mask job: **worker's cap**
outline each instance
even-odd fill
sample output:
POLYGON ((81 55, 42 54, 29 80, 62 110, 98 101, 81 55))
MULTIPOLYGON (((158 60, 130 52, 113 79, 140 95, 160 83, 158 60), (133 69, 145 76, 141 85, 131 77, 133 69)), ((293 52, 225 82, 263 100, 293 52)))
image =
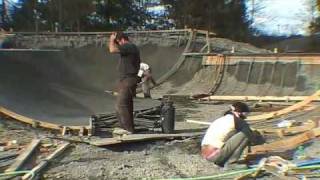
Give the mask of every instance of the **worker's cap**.
POLYGON ((234 103, 233 103, 230 107, 232 111, 239 112, 245 115, 246 113, 247 115, 250 111, 250 109, 248 105, 244 103, 240 102, 236 102, 234 103))
POLYGON ((117 32, 116 33, 116 40, 120 40, 123 39, 128 40, 128 35, 125 33, 121 31, 117 32))

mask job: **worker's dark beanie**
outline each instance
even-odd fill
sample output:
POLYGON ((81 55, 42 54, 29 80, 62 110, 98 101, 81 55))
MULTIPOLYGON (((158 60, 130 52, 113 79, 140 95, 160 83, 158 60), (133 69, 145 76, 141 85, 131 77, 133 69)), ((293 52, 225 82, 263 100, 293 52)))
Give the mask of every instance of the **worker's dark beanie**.
POLYGON ((232 104, 232 106, 234 109, 234 111, 239 112, 250 112, 250 109, 247 104, 240 102, 236 102, 232 104))
POLYGON ((119 31, 121 32, 117 32, 116 37, 117 40, 119 40, 123 39, 128 40, 129 39, 127 34, 124 34, 126 33, 119 31))

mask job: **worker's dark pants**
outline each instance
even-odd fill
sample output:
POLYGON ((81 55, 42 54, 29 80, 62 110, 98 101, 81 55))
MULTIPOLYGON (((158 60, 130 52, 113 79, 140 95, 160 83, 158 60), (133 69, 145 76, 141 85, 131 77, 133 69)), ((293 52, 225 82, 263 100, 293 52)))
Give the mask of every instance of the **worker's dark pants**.
POLYGON ((144 98, 151 98, 150 87, 150 83, 148 78, 143 78, 142 86, 142 90, 144 95, 144 98))
POLYGON ((144 98, 151 98, 151 94, 150 92, 151 86, 151 82, 154 86, 155 84, 155 82, 153 78, 150 70, 148 70, 144 72, 142 79, 142 89, 144 96, 144 98))
POLYGON ((138 80, 138 78, 134 77, 129 77, 122 79, 119 81, 118 88, 118 94, 116 102, 116 111, 118 120, 120 124, 120 127, 124 129, 133 133, 134 132, 133 111, 133 99, 138 80))
POLYGON ((220 150, 220 152, 215 156, 207 160, 211 161, 220 166, 224 166, 224 165, 228 160, 228 163, 233 163, 237 161, 240 157, 243 151, 248 145, 249 141, 245 134, 242 132, 237 132, 237 133, 229 138, 224 145, 220 150))

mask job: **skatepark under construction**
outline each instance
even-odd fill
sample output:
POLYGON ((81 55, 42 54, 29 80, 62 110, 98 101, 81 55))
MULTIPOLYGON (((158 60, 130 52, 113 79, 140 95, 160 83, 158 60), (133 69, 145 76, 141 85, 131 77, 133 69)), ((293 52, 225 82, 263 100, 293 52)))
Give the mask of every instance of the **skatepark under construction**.
MULTIPOLYGON (((113 113, 115 97, 106 91, 116 91, 118 54, 109 54, 106 44, 110 33, 44 33, 40 34, 26 33, 16 33, 10 36, 15 49, 0 49, 0 109, 1 113, 14 119, 31 124, 35 123, 41 127, 60 130, 64 125, 76 130, 82 127, 89 128, 89 119, 91 115, 103 113, 113 113)), ((320 54, 289 54, 275 53, 253 47, 235 45, 231 43, 227 46, 219 43, 214 34, 203 31, 186 29, 188 30, 137 32, 128 32, 130 39, 139 46, 141 53, 141 61, 149 64, 152 68, 153 75, 159 85, 152 91, 159 96, 168 95, 181 95, 197 98, 211 95, 228 96, 308 96, 317 91, 320 85, 320 54)), ((135 110, 148 109, 159 105, 160 101, 151 99, 135 98, 135 110)))

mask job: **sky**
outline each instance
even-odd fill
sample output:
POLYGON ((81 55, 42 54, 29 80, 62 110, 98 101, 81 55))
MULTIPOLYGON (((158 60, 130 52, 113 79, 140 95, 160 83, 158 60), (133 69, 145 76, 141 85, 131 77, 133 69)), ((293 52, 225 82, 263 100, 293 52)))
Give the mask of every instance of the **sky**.
MULTIPOLYGON (((315 7, 313 1, 314 0, 254 0, 255 4, 254 5, 255 9, 253 19, 253 27, 254 27, 262 31, 263 33, 271 35, 290 35, 301 34, 305 35, 308 34, 308 27, 312 19, 312 14, 311 12, 312 6, 315 7)), ((252 18, 251 14, 252 6, 252 1, 249 1, 247 5, 248 7, 249 18, 252 18)))

